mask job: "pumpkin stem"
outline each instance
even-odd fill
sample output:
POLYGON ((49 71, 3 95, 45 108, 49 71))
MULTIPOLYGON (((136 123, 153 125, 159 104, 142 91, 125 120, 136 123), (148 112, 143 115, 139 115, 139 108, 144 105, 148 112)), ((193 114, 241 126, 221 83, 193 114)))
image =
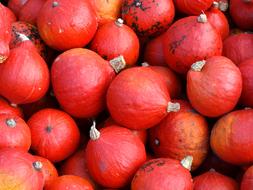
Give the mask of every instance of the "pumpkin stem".
POLYGON ((118 18, 115 22, 116 25, 120 27, 122 27, 124 22, 124 20, 120 18, 118 18))
POLYGON ((229 4, 225 2, 221 1, 219 1, 219 9, 224 12, 226 12, 228 8, 229 4))
POLYGON ((4 62, 5 62, 5 61, 7 58, 7 56, 1 55, 0 56, 0 64, 4 62))
POLYGON ((142 68, 143 67, 146 67, 151 66, 146 62, 145 62, 141 63, 142 68))
POLYGON ((59 3, 55 1, 52 3, 52 6, 53 8, 59 6, 59 3))
POLYGON ((43 166, 42 162, 38 161, 34 161, 36 162, 33 162, 33 166, 35 170, 40 171, 41 171, 41 170, 43 166))
POLYGON ((93 140, 98 140, 100 137, 100 133, 96 128, 96 122, 97 121, 93 120, 93 125, 91 126, 90 133, 90 138, 93 140))
POLYGON ((109 62, 111 66, 114 70, 117 74, 118 73, 123 69, 126 67, 126 63, 124 58, 121 54, 121 56, 115 58, 109 61, 109 62))
POLYGON ((217 171, 213 168, 212 168, 208 171, 212 172, 216 172, 217 171))
POLYGON ((180 104, 178 103, 168 102, 167 110, 168 114, 170 112, 176 112, 180 110, 180 104))
POLYGON ((181 164, 182 166, 190 171, 191 171, 191 167, 193 162, 193 157, 191 156, 186 156, 182 161, 181 159, 181 164))
POLYGON ((200 72, 206 63, 206 61, 204 60, 200 61, 198 61, 194 63, 191 65, 191 69, 194 71, 200 72))
POLYGON ((202 13, 198 16, 197 21, 200 23, 206 23, 207 21, 207 17, 205 13, 204 12, 202 13))
POLYGON ((11 128, 15 128, 16 126, 16 122, 12 117, 11 119, 7 119, 6 121, 6 125, 11 128))
POLYGON ((18 33, 17 31, 17 35, 18 35, 22 42, 27 41, 31 40, 25 35, 21 33, 18 33))
POLYGON ((214 1, 212 7, 215 8, 219 8, 219 3, 216 1, 214 1))

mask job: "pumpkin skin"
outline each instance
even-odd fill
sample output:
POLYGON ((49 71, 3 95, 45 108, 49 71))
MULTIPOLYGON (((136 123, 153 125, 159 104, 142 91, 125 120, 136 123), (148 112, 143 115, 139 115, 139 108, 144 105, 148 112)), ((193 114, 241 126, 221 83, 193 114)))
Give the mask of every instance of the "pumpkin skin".
POLYGON ((61 176, 52 181, 52 183, 44 187, 46 188, 43 189, 48 190, 56 190, 63 189, 80 190, 93 190, 93 188, 91 184, 86 180, 78 176, 70 175, 63 175, 65 176, 61 176))
POLYGON ((150 129, 149 133, 149 137, 151 147, 154 152, 156 157, 167 157, 179 160, 181 160, 187 155, 192 155, 193 159, 192 170, 197 169, 206 157, 208 152, 209 146, 208 139, 209 141, 209 134, 208 125, 204 117, 197 113, 193 109, 188 111, 184 109, 174 113, 169 113, 167 117, 158 125, 150 129))
POLYGON ((252 58, 245 61, 244 61, 238 65, 239 68, 241 72, 242 76, 243 84, 241 97, 240 99, 242 104, 246 106, 253 107, 253 101, 251 97, 253 96, 253 78, 252 74, 253 70, 253 58, 252 58))
POLYGON ((9 19, 11 23, 15 22, 17 19, 15 15, 12 11, 12 10, 7 7, 6 8, 6 14, 8 14, 9 19))
POLYGON ((209 21, 202 23, 197 20, 201 17, 194 16, 190 16, 181 19, 177 21, 169 28, 165 34, 165 39, 163 44, 165 57, 166 61, 170 68, 181 74, 186 74, 192 64, 197 61, 209 58, 216 55, 217 56, 221 55, 222 51, 222 41, 221 37, 216 30, 209 21))
POLYGON ((167 88, 166 83, 161 79, 159 75, 150 69, 146 67, 134 67, 123 71, 113 80, 108 89, 107 94, 107 106, 113 120, 120 125, 126 127, 130 129, 140 130, 144 130, 153 126, 159 123, 167 114, 167 108, 170 101, 170 97, 167 88))
POLYGON ((116 20, 118 21, 112 21, 106 24, 105 24, 98 29, 92 41, 90 46, 91 50, 95 51, 96 52, 102 57, 108 61, 116 57, 121 55, 123 56, 125 60, 127 65, 130 66, 134 65, 136 63, 139 56, 139 41, 137 36, 133 30, 129 27, 126 25, 122 24, 123 20, 121 19, 116 20))
POLYGON ((36 25, 37 18, 40 10, 43 6, 46 1, 47 0, 28 0, 22 7, 20 11, 18 16, 20 21, 24 21, 33 25, 36 25))
POLYGON ((38 53, 36 49, 32 43, 28 40, 19 45, 18 47, 11 50, 9 58, 5 62, 5 63, 0 65, 0 94, 13 103, 17 104, 21 104, 30 103, 38 100, 43 97, 46 93, 48 89, 49 85, 49 71, 47 65, 43 59, 38 53), (19 80, 17 80, 17 76, 19 76, 19 80))
POLYGON ((213 0, 200 0, 196 1, 188 0, 174 0, 175 5, 176 7, 179 11, 188 15, 198 15, 209 8, 210 8, 213 2, 213 0))
POLYGON ((196 190, 218 190, 216 189, 223 190, 239 190, 239 186, 237 182, 233 179, 229 177, 223 175, 215 171, 211 171, 205 173, 198 176, 193 179, 194 187, 193 189, 196 190))
POLYGON ((238 34, 232 35, 227 38, 226 39, 223 44, 223 55, 227 57, 233 61, 234 63, 238 65, 240 63, 252 57, 253 57, 253 34, 242 33, 238 34))
POLYGON ((190 172, 180 164, 180 161, 168 158, 160 158, 156 159, 153 159, 148 161, 143 165, 142 165, 136 173, 132 181, 131 186, 131 190, 139 190, 143 189, 148 190, 157 190, 161 189, 174 190, 192 190, 193 188, 192 180, 190 172))
POLYGON ((89 140, 86 149, 86 157, 87 165, 89 172, 95 181, 101 185, 105 187, 112 188, 118 188, 123 187, 128 184, 139 167, 145 162, 146 158, 146 154, 144 145, 138 137, 137 137, 128 129, 114 125, 114 126, 102 128, 100 131, 100 137, 95 140, 89 140))
POLYGON ((3 190, 39 190, 43 189, 43 178, 42 174, 41 169, 36 166, 35 163, 37 160, 30 154, 26 152, 17 149, 11 148, 3 148, 5 149, 0 149, 0 181, 1 181, 0 185, 0 189, 3 190))
POLYGON ((23 119, 15 115, 4 114, 0 114, 0 127, 1 125, 0 132, 0 149, 3 148, 16 148, 20 149, 24 151, 28 151, 30 149, 31 143, 31 134, 30 129, 23 119))
POLYGON ((237 165, 247 164, 251 164, 253 161, 253 153, 250 145, 253 144, 252 132, 253 114, 253 110, 249 109, 250 110, 240 110, 234 111, 224 116, 217 121, 212 130, 211 135, 210 141, 211 147, 215 154, 223 160, 230 163, 237 165))
POLYGON ((43 166, 41 170, 42 174, 43 174, 44 182, 44 186, 45 186, 49 185, 52 181, 58 177, 58 172, 56 168, 55 167, 52 162, 51 163, 48 159, 38 156, 34 156, 36 160, 37 160, 41 162, 43 166))
POLYGON ((226 17, 223 13, 223 12, 219 10, 219 5, 216 1, 211 8, 207 11, 205 13, 207 16, 208 20, 218 32, 221 36, 223 41, 226 37, 228 37, 229 33, 229 26, 228 21, 226 17))
POLYGON ((212 117, 217 117, 222 115, 230 111, 234 108, 238 101, 240 97, 242 89, 242 79, 240 71, 232 61, 225 57, 221 56, 215 56, 206 60, 206 62, 201 71, 195 71, 192 69, 188 72, 187 77, 187 94, 191 104, 198 112, 205 116, 212 117))
POLYGON ((172 0, 154 0, 156 1, 150 0, 143 1, 129 0, 123 0, 122 9, 122 16, 127 25, 131 27, 139 36, 150 36, 157 35, 167 30, 174 19, 175 11, 174 5, 172 0))
POLYGON ((52 84, 54 93, 58 101, 63 109, 67 112, 73 116, 80 118, 87 118, 96 116, 99 113, 105 108, 105 97, 107 89, 112 80, 116 75, 113 69, 108 62, 103 59, 99 55, 92 51, 87 49, 76 48, 67 51, 57 57, 52 66, 51 70, 52 84))
POLYGON ((253 1, 251 0, 231 0, 230 3, 230 14, 233 20, 238 27, 245 30, 251 30, 253 27, 253 13, 252 15, 253 9, 253 1))
POLYGON ((169 66, 166 63, 163 48, 163 38, 165 35, 163 34, 153 39, 148 42, 145 48, 144 55, 144 61, 145 61, 149 64, 153 66, 169 66))
POLYGON ((8 13, 7 7, 6 7, 0 3, 0 63, 3 63, 8 57, 10 52, 9 47, 9 43, 11 39, 11 23, 12 21, 10 16, 8 13))
POLYGON ((39 54, 45 59, 46 59, 46 46, 39 35, 38 29, 34 26, 28 23, 19 21, 17 22, 12 23, 12 31, 11 35, 10 48, 12 49, 16 47, 22 43, 23 41, 22 37, 19 35, 17 34, 23 34, 31 40, 35 46, 39 54))
POLYGON ((41 156, 46 158, 52 162, 57 162, 61 161, 65 159, 73 153, 78 147, 80 139, 80 133, 78 128, 73 119, 69 115, 64 112, 55 109, 51 109, 43 109, 36 113, 29 119, 27 123, 31 130, 32 140, 32 144, 31 149, 36 152, 37 155, 41 156))
POLYGON ((28 0, 9 0, 8 2, 8 6, 17 17, 19 14, 19 12, 23 6, 28 0))
POLYGON ((41 9, 37 18, 37 23, 39 32, 42 38, 47 45, 57 50, 67 50, 73 48, 83 47, 89 43, 96 32, 98 23, 97 24, 96 14, 89 1, 71 0, 73 1, 65 0, 48 0, 41 9))
POLYGON ((21 118, 23 118, 23 114, 21 109, 14 104, 15 105, 13 105, 9 103, 4 99, 1 96, 0 98, 0 114, 6 114, 18 116, 21 118))
POLYGON ((248 168, 244 174, 242 179, 241 186, 240 190, 252 190, 253 188, 253 179, 252 181, 253 177, 253 168, 252 166, 248 168))

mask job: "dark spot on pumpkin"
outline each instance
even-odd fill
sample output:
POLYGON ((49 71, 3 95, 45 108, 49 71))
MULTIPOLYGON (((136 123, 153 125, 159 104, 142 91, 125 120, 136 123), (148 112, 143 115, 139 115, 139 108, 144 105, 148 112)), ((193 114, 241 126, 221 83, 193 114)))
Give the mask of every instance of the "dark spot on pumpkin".
POLYGON ((108 56, 107 55, 103 55, 102 58, 105 58, 103 59, 108 60, 108 56))
POLYGON ((47 126, 46 128, 46 132, 51 133, 52 129, 52 127, 51 126, 47 126))
POLYGON ((165 162, 164 160, 160 160, 156 165, 158 166, 162 166, 166 163, 165 162))
POLYGON ((186 39, 186 35, 183 35, 180 40, 179 40, 172 42, 169 46, 169 51, 173 54, 175 54, 175 52, 178 47, 179 46, 180 46, 182 42, 186 39))

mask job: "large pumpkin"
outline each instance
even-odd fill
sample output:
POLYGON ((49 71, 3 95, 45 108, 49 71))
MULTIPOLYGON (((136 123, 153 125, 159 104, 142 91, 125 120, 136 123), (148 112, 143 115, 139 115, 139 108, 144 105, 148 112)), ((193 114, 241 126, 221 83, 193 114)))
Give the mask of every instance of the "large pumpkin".
POLYGON ((199 167, 206 157, 208 152, 209 144, 209 136, 208 125, 204 117, 197 113, 184 101, 180 101, 180 105, 185 103, 189 108, 184 108, 175 113, 169 113, 167 117, 160 123, 156 126, 151 128, 149 132, 149 137, 151 147, 157 157, 167 157, 179 160, 181 160, 188 155, 193 155, 192 171, 199 167))
POLYGON ((241 185, 241 189, 239 190, 253 190, 253 166, 252 166, 248 168, 244 174, 242 180, 241 185))
POLYGON ((165 31, 168 29, 174 18, 175 13, 173 1, 171 0, 147 0, 143 1, 129 0, 123 0, 122 11, 122 16, 127 25, 133 28, 136 33, 141 36, 147 36, 156 35, 165 31))
POLYGON ((79 144, 80 136, 79 130, 76 124, 72 118, 67 114, 59 110, 53 109, 47 109, 40 110, 36 113, 29 119, 27 123, 31 129, 32 141, 32 145, 31 147, 38 155, 46 158, 53 162, 57 162, 61 161, 65 159, 73 153, 77 148, 79 144))
POLYGON ((253 146, 253 134, 252 130, 253 120, 253 109, 244 110, 240 110, 234 111, 226 115, 219 119, 212 129, 210 141, 212 149, 221 159, 227 162, 238 165, 247 164, 251 164, 253 161, 253 152, 251 146, 253 146))
POLYGON ((116 125, 108 127, 102 128, 99 133, 95 127, 95 125, 93 125, 90 132, 90 136, 91 138, 87 145, 86 150, 86 156, 87 166, 90 173, 96 182, 105 187, 114 188, 118 188, 123 187, 128 184, 131 180, 134 174, 141 165, 145 162, 146 158, 146 154, 144 145, 139 138, 134 135, 130 130, 116 125))
POLYGON ((120 57, 114 59, 109 62, 105 60, 93 51, 86 49, 76 48, 67 51, 58 56, 55 60, 52 66, 51 73, 53 90, 56 97, 62 108, 67 112, 73 116, 82 118, 86 118, 93 117, 100 113, 105 107, 105 97, 107 89, 112 80, 115 76, 117 72, 125 66, 124 58, 120 57))
POLYGON ((43 176, 41 171, 42 167, 43 167, 41 162, 37 161, 32 155, 26 152, 16 149, 11 148, 8 148, 4 149, 0 149, 0 189, 3 190, 42 190, 44 185, 43 176))
POLYGON ((187 75, 187 94, 191 104, 197 111, 206 116, 211 117, 217 117, 222 115, 232 110, 236 105, 240 97, 242 89, 242 79, 241 74, 239 69, 232 61, 225 57, 221 56, 215 56, 210 58, 205 61, 200 61, 193 64, 191 69, 187 75))
POLYGON ((141 189, 150 190, 193 190, 193 185, 191 175, 189 171, 191 165, 192 157, 188 157, 181 161, 168 158, 163 158, 153 159, 148 161, 143 165, 139 169, 136 173, 132 181, 131 186, 131 190, 143 190, 141 189))
POLYGON ((164 41, 163 45, 166 62, 172 69, 179 73, 186 74, 192 64, 197 61, 205 59, 217 55, 221 55, 222 51, 222 40, 220 35, 208 20, 205 14, 201 14, 200 16, 191 16, 180 19, 173 24, 168 30, 165 35, 164 41))
POLYGON ((98 25, 95 11, 89 1, 85 0, 71 0, 73 1, 65 0, 48 0, 41 9, 37 18, 37 23, 40 35, 47 45, 55 49, 60 50, 66 50, 68 49, 82 47, 86 45, 90 42, 96 31, 98 25))
POLYGON ((31 41, 27 40, 22 42, 19 46, 11 50, 9 58, 2 64, 0 64, 0 94, 10 101, 11 103, 20 104, 30 103, 38 100, 43 97, 46 93, 49 87, 49 71, 47 65, 43 59, 38 53, 37 50, 31 41))
POLYGON ((165 81, 162 80, 158 74, 151 69, 147 67, 134 67, 123 71, 112 81, 107 92, 107 106, 112 118, 119 124, 128 128, 132 129, 141 130, 149 128, 159 123, 167 114, 169 112, 178 110, 178 104, 170 103, 170 97, 165 81))

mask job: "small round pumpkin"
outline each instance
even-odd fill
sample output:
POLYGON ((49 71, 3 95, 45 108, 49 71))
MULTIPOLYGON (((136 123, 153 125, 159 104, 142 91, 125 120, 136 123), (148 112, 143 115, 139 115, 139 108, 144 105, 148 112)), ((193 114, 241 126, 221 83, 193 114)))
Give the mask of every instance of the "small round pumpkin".
POLYGON ((191 104, 192 104, 193 108, 205 116, 212 117, 217 117, 229 112, 235 107, 240 97, 242 89, 242 79, 241 74, 239 69, 232 61, 225 57, 221 56, 215 56, 210 58, 205 61, 198 61, 192 65, 192 69, 188 72, 187 77, 187 94, 191 104))
MULTIPOLYGON (((169 113, 167 117, 160 123, 156 126, 151 128, 149 132, 149 137, 151 147, 156 157, 167 157, 179 160, 181 160, 187 155, 192 155, 193 158, 192 169, 193 170, 197 169, 206 157, 208 152, 209 146, 209 134, 208 125, 204 117, 197 113, 189 106, 189 109, 182 109, 175 113, 169 113)), ((187 101, 185 104, 188 105, 187 101)))
POLYGON ((50 184, 45 186, 44 190, 58 190, 62 189, 79 190, 93 190, 93 188, 91 184, 86 180, 78 176, 70 175, 64 175, 62 176, 61 176, 52 181, 50 184))
POLYGON ((11 148, 4 148, 0 150, 0 189, 3 190, 42 190, 44 184, 42 172, 42 163, 37 160, 30 154, 26 152, 17 149, 11 148))
POLYGON ((127 65, 131 66, 135 64, 136 63, 139 56, 139 41, 137 36, 133 30, 129 27, 127 25, 123 24, 123 20, 119 18, 115 21, 107 22, 109 23, 105 24, 98 29, 92 41, 90 46, 91 50, 97 52, 100 56, 109 61, 110 60, 116 57, 121 55, 123 56, 125 60, 127 65))
POLYGON ((89 172, 96 182, 105 187, 112 188, 119 188, 123 187, 128 184, 131 180, 134 174, 141 165, 145 162, 146 158, 146 154, 144 145, 139 138, 134 135, 130 130, 116 125, 108 127, 102 128, 100 132, 96 129, 94 123, 91 128, 90 135, 91 138, 87 145, 86 150, 86 157, 87 165, 89 172))
POLYGON ((242 179, 241 186, 240 190, 253 190, 253 166, 252 166, 248 168, 244 174, 242 179))
POLYGON ((31 130, 32 140, 32 144, 31 149, 36 152, 37 155, 41 156, 46 158, 52 162, 57 162, 61 161, 65 159, 73 153, 78 148, 80 137, 80 133, 78 128, 75 122, 69 115, 62 111, 54 109, 48 109, 43 109, 34 114, 27 122, 31 130))
POLYGON ((253 161, 253 152, 251 147, 253 144, 253 134, 252 130, 253 118, 253 109, 246 109, 244 110, 240 110, 234 111, 222 117, 217 121, 212 130, 211 135, 210 141, 211 147, 215 154, 223 160, 230 163, 238 165, 247 164, 251 164, 253 161))
POLYGON ((178 104, 170 102, 170 97, 165 81, 163 81, 157 73, 147 67, 134 67, 125 70, 120 73, 112 82, 109 87, 107 93, 107 106, 112 117, 115 122, 130 129, 143 130, 152 127, 160 122, 169 112, 178 110, 178 104))
POLYGON ((47 0, 41 9, 37 18, 37 23, 39 32, 42 38, 47 45, 57 50, 67 50, 73 48, 77 48, 82 47, 86 45, 90 42, 94 35, 97 29, 97 25, 98 25, 95 11, 89 1, 71 0, 73 1, 65 0, 47 0))
POLYGON ((25 117, 23 115, 23 113, 20 107, 19 107, 15 104, 11 104, 7 101, 4 98, 0 97, 0 114, 6 114, 18 116, 21 118, 25 117))
POLYGON ((219 173, 214 170, 211 170, 198 176, 194 178, 193 179, 194 186, 193 190, 239 190, 239 185, 234 179, 223 175, 219 173))
POLYGON ((143 1, 129 0, 123 0, 122 9, 122 16, 127 25, 131 27, 138 35, 143 36, 150 36, 159 34, 167 30, 174 19, 175 11, 174 5, 172 0, 147 0, 143 1))
POLYGON ((156 190, 160 189, 175 190, 193 190, 193 185, 191 175, 189 171, 191 165, 192 157, 187 157, 180 162, 180 161, 168 158, 163 158, 153 159, 148 161, 143 165, 139 169, 136 173, 132 181, 131 186, 131 190, 139 190, 143 189, 148 190, 156 190))
POLYGON ((125 62, 123 57, 121 56, 110 61, 106 61, 96 53, 90 50, 86 49, 79 48, 75 48, 67 51, 58 56, 55 60, 52 66, 51 71, 52 84, 54 93, 59 103, 63 109, 74 117, 83 118, 95 117, 97 115, 105 108, 105 98, 107 89, 109 85, 115 76, 117 72, 118 72, 125 67, 125 62))
POLYGON ((220 35, 208 20, 205 14, 200 14, 200 16, 191 16, 180 19, 173 24, 167 31, 165 34, 164 41, 163 45, 166 62, 169 66, 171 68, 177 72, 182 74, 186 74, 192 64, 197 61, 209 58, 209 57, 221 55, 222 51, 222 40, 220 35))

